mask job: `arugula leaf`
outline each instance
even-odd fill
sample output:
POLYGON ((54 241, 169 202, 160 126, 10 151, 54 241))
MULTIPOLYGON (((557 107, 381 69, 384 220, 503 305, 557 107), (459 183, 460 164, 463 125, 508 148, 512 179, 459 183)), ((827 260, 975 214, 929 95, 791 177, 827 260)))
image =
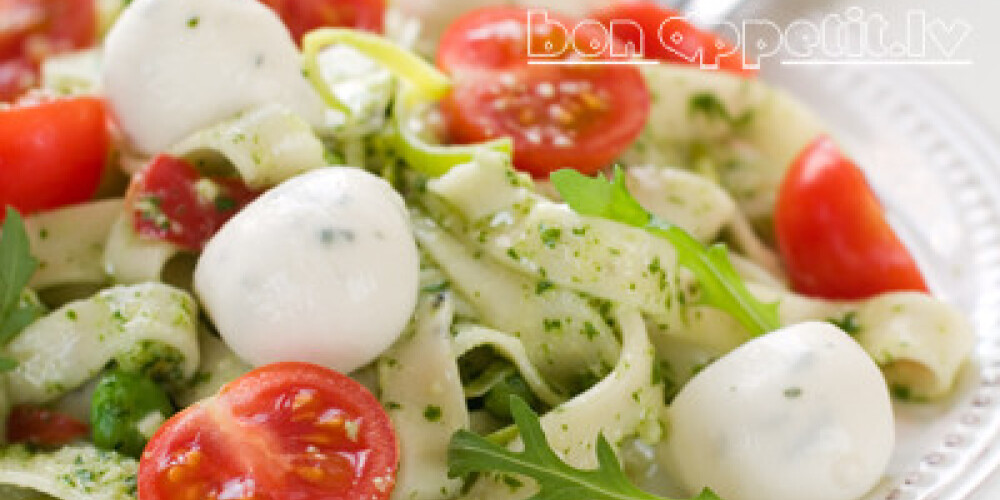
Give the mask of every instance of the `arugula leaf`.
MULTIPOLYGON (((602 434, 598 436, 596 450, 598 462, 598 468, 587 470, 574 468, 561 460, 548 444, 538 418, 524 401, 515 395, 510 397, 510 410, 524 444, 524 452, 512 452, 474 433, 464 430, 456 431, 448 445, 449 477, 462 477, 477 473, 494 472, 523 475, 534 479, 537 483, 539 490, 530 500, 668 500, 643 491, 631 483, 622 470, 611 446, 602 434)), ((691 500, 719 500, 718 496, 708 488, 691 500)))
POLYGON ((8 342, 26 327, 44 314, 47 310, 40 304, 39 304, 33 294, 26 292, 22 294, 21 299, 16 307, 14 307, 8 315, 0 321, 0 346, 8 342))
POLYGON ((23 224, 23 220, 15 209, 8 206, 5 219, 0 236, 0 315, 6 316, 13 307, 19 302, 21 293, 37 268, 39 262, 30 255, 30 244, 23 224))
POLYGON ((0 357, 0 372, 4 372, 13 370, 17 367, 17 363, 14 359, 7 357, 0 357))
POLYGON ((845 332, 852 336, 855 336, 861 332, 862 327, 858 320, 856 311, 850 311, 840 318, 829 318, 827 321, 841 329, 845 332))
POLYGON ((571 208, 582 215, 600 217, 642 229, 669 241, 676 250, 679 264, 693 272, 701 285, 703 302, 729 313, 755 336, 777 329, 780 325, 777 304, 765 304, 756 299, 748 290, 729 260, 726 248, 722 243, 706 247, 682 229, 658 218, 644 209, 629 192, 625 184, 624 172, 616 166, 613 179, 609 181, 600 175, 592 179, 570 168, 557 171, 550 175, 551 182, 571 208))
MULTIPOLYGON (((0 235, 0 345, 4 344, 41 314, 41 308, 32 301, 23 299, 23 294, 28 283, 38 266, 38 261, 30 254, 30 245, 21 216, 14 208, 7 207, 6 217, 0 235)), ((14 361, 0 356, 0 371, 5 371, 13 368, 14 361)))

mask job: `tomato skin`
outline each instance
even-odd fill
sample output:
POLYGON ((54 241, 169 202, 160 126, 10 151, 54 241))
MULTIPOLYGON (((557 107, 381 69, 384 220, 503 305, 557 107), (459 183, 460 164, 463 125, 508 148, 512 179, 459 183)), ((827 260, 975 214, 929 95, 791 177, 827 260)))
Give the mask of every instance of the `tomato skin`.
POLYGON ((212 236, 236 213, 255 198, 260 193, 247 188, 239 179, 201 176, 190 162, 164 154, 156 157, 132 179, 127 198, 129 207, 133 215, 133 224, 137 234, 145 238, 168 241, 190 250, 199 251, 212 236), (198 192, 198 182, 210 182, 216 192, 211 200, 198 192))
POLYGON ((642 37, 637 30, 624 26, 615 30, 615 35, 624 42, 630 43, 635 47, 643 47, 644 58, 676 63, 698 65, 702 62, 711 63, 718 61, 718 69, 747 77, 755 76, 757 71, 744 67, 742 53, 733 51, 733 45, 714 33, 700 29, 680 18, 679 13, 656 2, 645 0, 628 0, 616 3, 592 13, 590 17, 598 21, 608 29, 612 21, 623 20, 632 20, 642 28, 642 37), (700 51, 704 52, 702 58, 696 58, 692 61, 679 54, 694 56, 700 51), (671 39, 672 34, 679 34, 683 39, 678 43, 671 39), (661 26, 664 27, 663 42, 660 37, 661 26), (664 21, 673 19, 665 25, 664 21))
POLYGON ((386 0, 259 0, 274 10, 282 19, 291 32, 296 44, 301 44, 302 37, 311 30, 322 27, 342 27, 359 29, 379 33, 383 31, 386 6, 386 0))
POLYGON ((832 299, 862 299, 886 292, 908 290, 928 292, 927 286, 913 258, 886 220, 883 209, 860 169, 840 152, 831 139, 824 136, 817 139, 800 154, 786 174, 778 195, 774 223, 779 249, 795 290, 804 294, 832 299))
POLYGON ((0 102, 9 101, 13 100, 33 87, 37 82, 38 67, 25 57, 15 57, 5 60, 0 60, 0 102))
POLYGON ((454 77, 453 90, 441 103, 450 142, 469 144, 505 137, 514 139, 514 166, 541 178, 558 169, 567 167, 591 174, 607 166, 638 136, 645 124, 650 108, 649 92, 639 70, 633 66, 589 64, 547 65, 529 64, 529 43, 533 54, 541 52, 546 43, 567 49, 553 58, 569 62, 592 62, 612 59, 609 50, 581 57, 575 50, 603 37, 601 27, 582 25, 574 31, 579 21, 549 12, 548 18, 568 28, 567 33, 543 23, 534 26, 528 38, 528 8, 486 7, 469 12, 455 21, 444 33, 437 59, 437 66, 454 77))
POLYGON ((94 98, 81 97, 50 101, 32 105, 0 109, 0 206, 14 206, 24 214, 86 201, 94 194, 100 182, 110 150, 110 137, 107 112, 102 101, 94 98))
POLYGON ((0 19, 13 21, 0 30, 0 101, 11 101, 36 84, 41 63, 48 55, 85 48, 94 44, 97 33, 97 17, 94 0, 0 0, 0 19))
POLYGON ((46 447, 58 447, 72 442, 87 435, 89 431, 88 425, 70 416, 51 410, 31 405, 17 405, 12 410, 8 418, 7 440, 13 443, 23 443, 46 447))
POLYGON ((362 386, 345 375, 309 363, 285 362, 261 367, 228 384, 214 397, 199 403, 174 416, 153 435, 140 460, 138 484, 140 500, 173 500, 216 497, 221 489, 239 489, 239 498, 272 499, 386 500, 394 487, 398 450, 397 441, 389 419, 376 398, 362 386))

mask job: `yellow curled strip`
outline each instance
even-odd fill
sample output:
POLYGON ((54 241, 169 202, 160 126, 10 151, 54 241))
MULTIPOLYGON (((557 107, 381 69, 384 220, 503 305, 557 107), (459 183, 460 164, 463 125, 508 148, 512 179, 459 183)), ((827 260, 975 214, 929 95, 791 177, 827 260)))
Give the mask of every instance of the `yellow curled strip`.
POLYGON ((393 144, 404 160, 414 168, 425 174, 436 177, 448 171, 453 166, 471 161, 477 152, 486 149, 510 155, 514 149, 510 139, 504 138, 480 144, 461 146, 449 146, 427 143, 410 124, 427 104, 438 101, 446 95, 451 87, 450 79, 426 61, 415 54, 381 36, 349 29, 323 28, 308 33, 303 40, 304 69, 307 77, 327 104, 343 113, 350 119, 352 115, 350 108, 338 98, 323 79, 318 56, 321 50, 331 45, 341 44, 349 46, 386 67, 396 77, 402 81, 393 109, 393 144))
POLYGON ((303 52, 306 75, 328 105, 349 115, 351 110, 336 97, 323 80, 318 60, 319 51, 331 45, 341 44, 350 46, 370 58, 384 65, 397 77, 411 85, 414 89, 408 98, 420 101, 438 101, 450 90, 450 81, 446 76, 415 54, 380 36, 355 30, 338 28, 323 28, 308 33, 303 40, 303 52))

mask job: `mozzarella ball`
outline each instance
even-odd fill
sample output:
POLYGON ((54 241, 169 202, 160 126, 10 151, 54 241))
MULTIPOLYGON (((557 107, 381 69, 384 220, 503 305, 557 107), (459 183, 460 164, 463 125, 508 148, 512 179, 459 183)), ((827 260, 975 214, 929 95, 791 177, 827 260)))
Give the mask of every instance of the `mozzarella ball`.
POLYGON ((671 431, 667 446, 668 465, 692 493, 708 486, 726 500, 856 500, 878 483, 888 463, 894 442, 894 426, 889 394, 883 376, 865 351, 849 336, 829 323, 811 322, 787 327, 750 341, 705 368, 682 389, 669 410, 671 431))
POLYGON ((139 152, 147 154, 162 152, 195 131, 233 116, 240 112, 265 103, 281 103, 314 126, 322 126, 325 110, 321 99, 302 74, 300 55, 289 33, 278 16, 259 2, 240 0, 135 0, 123 13, 105 40, 103 83, 107 100, 125 135, 139 152))
POLYGON ((419 265, 417 250, 403 200, 384 180, 356 168, 321 168, 293 178, 262 195, 231 219, 207 244, 197 264, 194 277, 195 291, 226 343, 242 358, 253 365, 292 360, 312 362, 348 373, 372 361, 396 340, 411 316, 416 303, 419 265))

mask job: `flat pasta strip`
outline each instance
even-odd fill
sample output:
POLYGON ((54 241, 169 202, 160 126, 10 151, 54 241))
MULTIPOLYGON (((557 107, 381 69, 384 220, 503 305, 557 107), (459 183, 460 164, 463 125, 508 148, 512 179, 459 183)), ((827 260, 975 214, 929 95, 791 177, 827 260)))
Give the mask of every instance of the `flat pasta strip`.
POLYGON ((894 395, 907 399, 931 399, 947 395, 955 383, 974 346, 975 334, 970 324, 956 308, 929 295, 916 292, 891 292, 853 303, 828 302, 787 295, 782 302, 782 316, 790 321, 811 313, 814 319, 833 320, 848 330, 881 368, 894 395), (823 310, 824 317, 816 313, 823 310))
POLYGON ((137 493, 136 479, 138 472, 138 463, 133 459, 111 451, 99 450, 92 445, 69 445, 52 452, 42 451, 29 451, 25 447, 18 445, 0 450, 0 486, 17 487, 24 499, 37 499, 28 491, 33 491, 62 500, 135 500, 137 493))
POLYGON ((452 285, 477 311, 484 324, 520 341, 531 360, 548 382, 565 397, 582 380, 604 375, 618 357, 618 343, 602 316, 583 298, 574 292, 541 280, 520 274, 492 261, 487 257, 477 258, 472 251, 429 219, 417 215, 414 219, 414 232, 420 246, 435 262, 448 277, 452 285))
POLYGON ((124 211, 113 224, 104 250, 103 261, 106 270, 117 284, 134 284, 161 280, 162 273, 168 262, 182 250, 178 245, 162 240, 145 239, 139 236, 132 223, 131 213, 124 211))
POLYGON ((801 150, 825 129, 811 111, 785 91, 772 87, 762 80, 744 78, 724 72, 702 70, 698 68, 669 64, 643 67, 643 75, 654 97, 647 124, 639 138, 621 158, 626 165, 647 164, 689 166, 690 157, 703 152, 713 154, 727 153, 738 162, 723 161, 716 172, 722 185, 733 194, 740 206, 754 222, 772 215, 777 190, 785 171, 801 150))
POLYGON ((459 325, 453 340, 454 358, 459 358, 478 347, 487 346, 493 349, 501 356, 509 361, 517 370, 534 395, 540 400, 549 405, 554 406, 564 402, 566 398, 558 394, 549 386, 530 360, 523 344, 519 339, 505 333, 476 325, 459 325))
MULTIPOLYGON (((860 301, 831 301, 801 296, 782 288, 750 283, 747 288, 762 301, 779 303, 781 322, 783 326, 809 321, 832 321, 852 335, 881 368, 894 395, 909 399, 932 399, 947 395, 955 383, 974 346, 975 334, 970 324, 956 308, 929 295, 916 292, 890 292, 860 301)), ((704 306, 693 306, 680 321, 667 317, 648 317, 653 341, 662 357, 679 370, 677 383, 683 383, 687 378, 684 367, 690 368, 710 361, 725 354, 750 338, 747 332, 723 312, 704 306)))
POLYGON ((270 104, 244 112, 236 117, 195 133, 171 148, 170 153, 185 158, 201 169, 226 162, 233 167, 244 182, 252 188, 263 188, 275 185, 297 175, 326 165, 324 146, 308 123, 281 105, 270 104))
POLYGON ((199 364, 199 351, 197 339, 197 306, 193 298, 185 292, 163 284, 148 283, 143 285, 113 287, 102 291, 90 298, 68 303, 31 324, 7 345, 7 354, 17 362, 16 368, 6 374, 10 397, 14 403, 47 403, 78 387, 97 374, 113 361, 126 370, 142 372, 167 385, 183 383, 193 376, 199 364))
POLYGON ((714 240, 723 228, 731 223, 737 215, 736 205, 730 195, 717 184, 702 176, 685 170, 648 165, 628 167, 626 171, 626 181, 629 191, 643 207, 661 219, 680 227, 697 239, 702 242, 709 242, 714 240))
MULTIPOLYGON (((620 308, 616 314, 623 338, 622 354, 612 372, 591 388, 552 410, 541 417, 541 425, 553 450, 572 466, 580 468, 593 468, 597 464, 594 445, 597 434, 602 434, 614 445, 618 445, 627 437, 636 435, 651 442, 657 442, 661 437, 660 413, 663 406, 663 388, 654 377, 655 351, 649 341, 642 317, 635 308, 620 308)), ((522 487, 512 488, 509 481, 502 477, 483 475, 463 498, 470 500, 497 500, 529 498, 535 489, 526 483, 522 487)), ((515 449, 521 445, 516 439, 510 446, 515 449)))
POLYGON ((107 282, 109 278, 104 266, 103 253, 113 226, 122 210, 123 203, 120 198, 86 203, 35 214, 25 219, 25 227, 30 241, 32 255, 39 260, 39 266, 29 285, 34 288, 39 289, 55 285, 78 284, 101 284, 107 282))
POLYGON ((400 466, 392 498, 403 500, 433 500, 451 498, 461 489, 461 480, 448 478, 447 450, 449 438, 456 430, 469 428, 469 417, 456 360, 452 353, 450 329, 454 313, 453 301, 448 294, 425 295, 421 299, 414 319, 408 330, 378 361, 379 382, 382 403, 386 406, 400 441, 400 466))
POLYGON ((459 219, 445 207, 436 210, 431 199, 431 212, 449 232, 461 235, 465 241, 507 267, 566 288, 638 308, 649 313, 660 314, 670 310, 675 315, 681 305, 688 278, 678 272, 676 253, 670 243, 641 230, 603 219, 581 216, 563 204, 555 203, 528 191, 507 163, 491 155, 480 155, 475 161, 454 168, 450 172, 428 184, 429 191, 458 213, 459 219))

